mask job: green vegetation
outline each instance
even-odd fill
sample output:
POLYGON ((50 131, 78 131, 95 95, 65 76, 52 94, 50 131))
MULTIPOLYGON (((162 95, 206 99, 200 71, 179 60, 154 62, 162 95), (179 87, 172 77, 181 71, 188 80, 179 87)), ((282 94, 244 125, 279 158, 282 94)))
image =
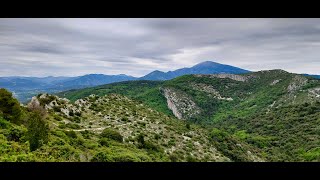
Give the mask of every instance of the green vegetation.
POLYGON ((16 99, 12 98, 12 93, 11 93, 6 90, 2 88, 0 88, 0 112, 4 119, 6 119, 14 123, 21 123, 21 119, 22 113, 19 102, 16 99))
POLYGON ((122 135, 118 132, 114 130, 107 128, 105 129, 104 129, 100 135, 102 138, 106 138, 110 139, 120 142, 124 141, 123 140, 123 139, 122 135))
POLYGON ((0 90, 0 161, 38 161, 121 162, 169 161, 177 162, 214 161, 238 161, 242 162, 253 161, 320 161, 320 81, 315 79, 285 72, 281 70, 272 70, 227 77, 211 75, 186 75, 167 81, 136 81, 116 83, 78 90, 63 92, 57 95, 71 99, 70 103, 52 95, 38 95, 35 101, 26 107, 20 106, 10 93, 3 89, 0 90), (175 114, 181 114, 182 120, 177 120, 167 105, 167 101, 171 108, 175 108, 175 114), (175 94, 171 97, 169 93, 175 94))
MULTIPOLYGON (((315 161, 319 160, 319 130, 318 125, 319 121, 320 81, 313 78, 289 73, 281 70, 272 70, 270 71, 262 71, 241 75, 245 79, 222 78, 204 75, 186 75, 167 81, 158 82, 150 81, 141 81, 118 83, 80 90, 64 92, 65 97, 75 100, 93 94, 103 95, 117 92, 130 97, 145 104, 154 109, 172 117, 172 112, 168 109, 166 100, 163 93, 160 89, 169 88, 177 94, 183 93, 190 99, 178 99, 176 103, 187 101, 193 101, 200 110, 197 114, 186 118, 187 122, 185 128, 189 129, 192 122, 200 125, 210 131, 212 143, 225 155, 231 159, 237 161, 248 161, 247 151, 268 161, 315 161)), ((170 155, 170 159, 175 159, 181 156, 174 153, 170 155)), ((174 141, 169 141, 164 144, 167 146, 172 146, 174 141)), ((182 114, 188 112, 181 110, 182 114)))

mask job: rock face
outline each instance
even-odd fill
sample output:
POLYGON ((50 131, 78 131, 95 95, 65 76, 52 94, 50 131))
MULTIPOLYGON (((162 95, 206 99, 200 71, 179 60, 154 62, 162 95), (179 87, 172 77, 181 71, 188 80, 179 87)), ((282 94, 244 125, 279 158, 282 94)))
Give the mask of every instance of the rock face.
POLYGON ((70 116, 70 112, 76 113, 80 113, 81 111, 78 107, 73 105, 68 102, 70 102, 68 99, 64 98, 60 98, 57 96, 45 94, 43 94, 38 97, 32 97, 32 98, 31 102, 27 105, 28 107, 29 108, 41 106, 41 104, 40 102, 45 102, 45 104, 42 104, 43 107, 47 110, 54 109, 54 108, 58 109, 65 115, 69 117, 70 116))
POLYGON ((275 80, 271 83, 270 84, 271 86, 276 85, 279 81, 280 83, 281 79, 276 79, 278 80, 275 80))
POLYGON ((202 83, 193 83, 192 82, 191 87, 196 90, 201 91, 208 93, 208 96, 214 97, 218 99, 223 100, 231 101, 234 100, 230 97, 222 97, 219 92, 215 89, 214 88, 213 86, 202 83))
POLYGON ((320 98, 320 87, 316 88, 314 88, 309 90, 309 94, 317 98, 320 98))
POLYGON ((293 78, 293 80, 292 81, 287 88, 288 92, 290 93, 300 89, 303 86, 307 84, 308 80, 307 78, 297 75, 293 78))
POLYGON ((253 76, 244 75, 230 74, 213 74, 205 75, 201 74, 197 74, 193 76, 198 77, 202 77, 217 78, 227 78, 232 79, 236 81, 242 81, 242 82, 246 81, 251 78, 253 78, 253 76))
POLYGON ((167 105, 168 107, 178 119, 182 119, 194 116, 195 115, 200 113, 200 108, 194 103, 190 97, 189 97, 184 93, 172 88, 163 88, 159 89, 161 90, 167 100, 167 105))
POLYGON ((31 101, 27 104, 27 106, 29 109, 33 109, 40 106, 40 103, 37 97, 32 97, 31 101))

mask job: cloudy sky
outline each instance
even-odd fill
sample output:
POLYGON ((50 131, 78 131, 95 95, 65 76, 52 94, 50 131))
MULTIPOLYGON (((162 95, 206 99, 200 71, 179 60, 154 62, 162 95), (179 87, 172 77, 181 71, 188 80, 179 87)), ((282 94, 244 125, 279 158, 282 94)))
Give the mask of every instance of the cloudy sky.
POLYGON ((290 72, 316 74, 320 74, 320 19, 0 19, 0 76, 11 76, 15 75, 28 76, 74 76, 94 73, 111 74, 126 74, 134 76, 142 76, 154 70, 168 71, 192 66, 200 62, 209 60, 239 67, 253 71, 271 69, 283 69, 290 72))

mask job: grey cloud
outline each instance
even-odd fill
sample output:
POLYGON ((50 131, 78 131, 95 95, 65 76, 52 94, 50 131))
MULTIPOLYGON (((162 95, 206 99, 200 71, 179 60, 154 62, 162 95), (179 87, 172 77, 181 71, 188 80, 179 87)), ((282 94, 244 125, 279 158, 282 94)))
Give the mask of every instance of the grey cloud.
POLYGON ((118 74, 125 73, 129 75, 140 76, 157 69, 167 71, 192 65, 205 60, 211 60, 237 66, 251 70, 270 69, 281 68, 290 72, 320 74, 319 54, 320 50, 320 19, 0 19, 0 76, 25 75, 39 76, 56 75, 80 75, 88 73, 118 74))

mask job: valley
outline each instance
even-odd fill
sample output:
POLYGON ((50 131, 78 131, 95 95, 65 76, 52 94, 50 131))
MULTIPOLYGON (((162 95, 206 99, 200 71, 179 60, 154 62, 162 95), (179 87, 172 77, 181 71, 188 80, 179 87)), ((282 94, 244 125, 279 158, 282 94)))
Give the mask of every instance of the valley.
POLYGON ((10 93, 3 89, 0 110, 1 125, 0 132, 1 136, 0 161, 32 161, 127 162, 161 161, 178 162, 273 162, 320 161, 319 149, 320 87, 320 81, 314 77, 291 73, 281 70, 265 70, 238 74, 223 73, 217 74, 187 74, 168 80, 157 81, 151 80, 139 80, 118 82, 79 89, 48 93, 34 91, 33 98, 27 104, 20 106, 10 93), (33 123, 39 123, 45 128, 32 130, 33 123), (39 138, 31 139, 32 133, 38 133, 39 138), (36 118, 40 121, 33 122, 32 118, 36 118))

